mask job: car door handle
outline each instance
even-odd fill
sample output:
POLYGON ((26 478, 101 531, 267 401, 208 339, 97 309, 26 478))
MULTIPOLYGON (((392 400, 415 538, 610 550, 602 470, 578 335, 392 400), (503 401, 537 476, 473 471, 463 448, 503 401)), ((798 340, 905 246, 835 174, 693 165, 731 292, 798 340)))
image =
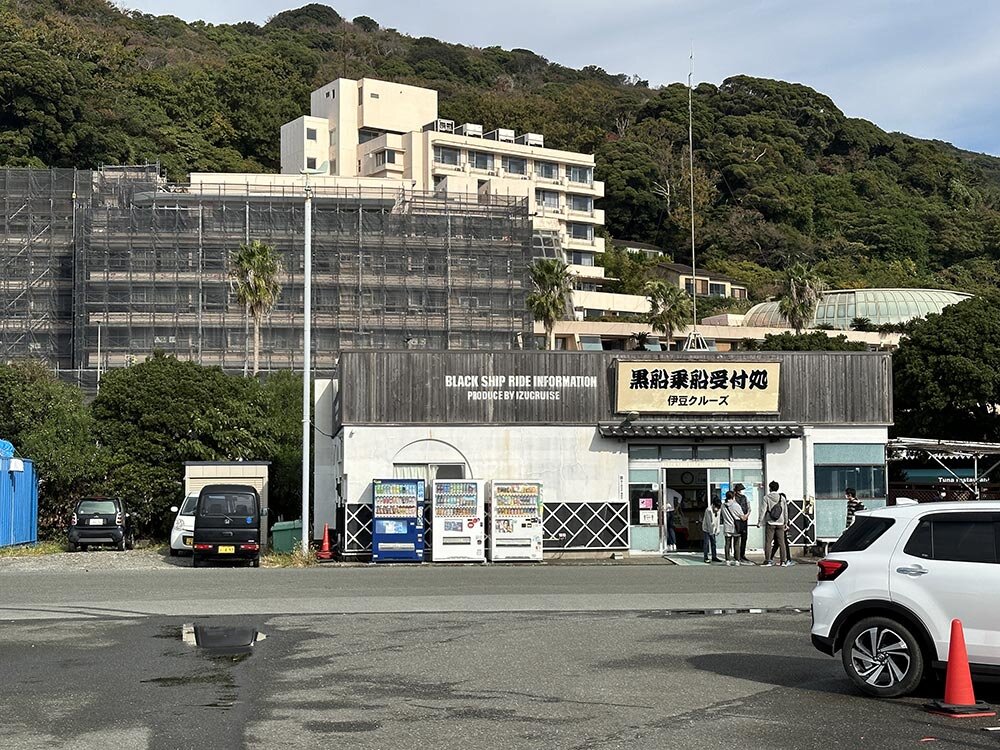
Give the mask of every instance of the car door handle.
POLYGON ((921 576, 927 574, 928 570, 918 566, 919 567, 898 567, 895 572, 914 577, 921 576))

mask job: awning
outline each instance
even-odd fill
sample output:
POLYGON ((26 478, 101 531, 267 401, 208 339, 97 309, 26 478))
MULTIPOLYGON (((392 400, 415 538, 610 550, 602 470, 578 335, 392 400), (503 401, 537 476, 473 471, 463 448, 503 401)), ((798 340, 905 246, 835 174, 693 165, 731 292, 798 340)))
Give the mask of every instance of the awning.
POLYGON ((794 423, 711 423, 694 422, 630 421, 619 422, 600 422, 598 426, 601 435, 605 437, 634 438, 656 437, 669 438, 786 438, 802 436, 804 431, 802 426, 794 423))
POLYGON ((907 460, 923 456, 930 458, 938 464, 959 483, 972 493, 977 499, 981 496, 980 477, 990 475, 1000 464, 1000 444, 976 442, 926 439, 922 438, 895 438, 887 442, 887 460, 907 460), (947 459, 971 459, 973 463, 973 484, 971 485, 944 463, 947 459), (994 462, 983 472, 980 468, 980 460, 988 458, 994 462))

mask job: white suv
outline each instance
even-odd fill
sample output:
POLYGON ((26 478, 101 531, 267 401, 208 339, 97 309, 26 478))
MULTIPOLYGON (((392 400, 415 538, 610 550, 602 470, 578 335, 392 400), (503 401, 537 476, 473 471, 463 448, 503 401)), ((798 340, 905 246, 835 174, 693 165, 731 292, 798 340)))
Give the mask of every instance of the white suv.
POLYGON ((828 557, 819 562, 818 582, 812 592, 812 643, 829 656, 840 650, 847 675, 865 692, 880 697, 898 697, 915 690, 928 668, 943 668, 947 662, 952 618, 962 620, 971 669, 974 673, 1000 675, 1000 502, 981 501, 898 506, 858 514, 854 523, 830 549, 828 557))

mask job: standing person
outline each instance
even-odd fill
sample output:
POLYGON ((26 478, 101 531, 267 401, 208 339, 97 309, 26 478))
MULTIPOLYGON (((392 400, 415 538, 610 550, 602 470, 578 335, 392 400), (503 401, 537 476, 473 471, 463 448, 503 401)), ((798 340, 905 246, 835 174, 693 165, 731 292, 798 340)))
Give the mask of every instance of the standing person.
POLYGON ((666 551, 671 552, 676 550, 676 535, 674 525, 674 514, 679 508, 682 497, 680 493, 668 487, 664 487, 663 493, 664 515, 664 521, 666 536, 666 551))
POLYGON ((779 482, 771 481, 768 486, 769 492, 761 499, 758 517, 758 524, 763 526, 765 534, 764 543, 765 559, 764 566, 773 566, 774 545, 775 543, 780 554, 780 565, 787 566, 786 545, 786 531, 788 520, 787 497, 779 491, 779 482))
POLYGON ((740 513, 737 526, 738 538, 738 553, 737 560, 740 565, 753 565, 752 561, 746 558, 746 547, 748 538, 749 518, 751 511, 750 503, 743 491, 746 487, 741 483, 736 483, 733 488, 736 501, 740 509, 740 513))
POLYGON ((856 498, 856 490, 850 486, 845 489, 845 495, 847 499, 847 527, 849 528, 853 523, 857 512, 864 510, 864 505, 856 498))
POLYGON ((721 562, 717 554, 717 543, 716 536, 719 530, 722 502, 716 497, 706 509, 702 522, 703 550, 704 562, 721 562))
POLYGON ((739 538, 737 529, 738 519, 741 513, 741 509, 735 499, 734 491, 726 491, 724 502, 721 505, 721 518, 725 542, 725 561, 727 565, 739 565, 738 560, 739 552, 738 548, 739 538))

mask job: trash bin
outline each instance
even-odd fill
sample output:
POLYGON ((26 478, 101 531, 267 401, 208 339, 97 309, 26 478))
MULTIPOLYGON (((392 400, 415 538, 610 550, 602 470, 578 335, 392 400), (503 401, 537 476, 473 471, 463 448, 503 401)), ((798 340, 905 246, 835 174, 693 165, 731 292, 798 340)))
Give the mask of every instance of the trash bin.
POLYGON ((276 522, 272 527, 272 548, 273 552, 289 553, 293 552, 301 543, 301 534, 302 524, 301 520, 276 522))

